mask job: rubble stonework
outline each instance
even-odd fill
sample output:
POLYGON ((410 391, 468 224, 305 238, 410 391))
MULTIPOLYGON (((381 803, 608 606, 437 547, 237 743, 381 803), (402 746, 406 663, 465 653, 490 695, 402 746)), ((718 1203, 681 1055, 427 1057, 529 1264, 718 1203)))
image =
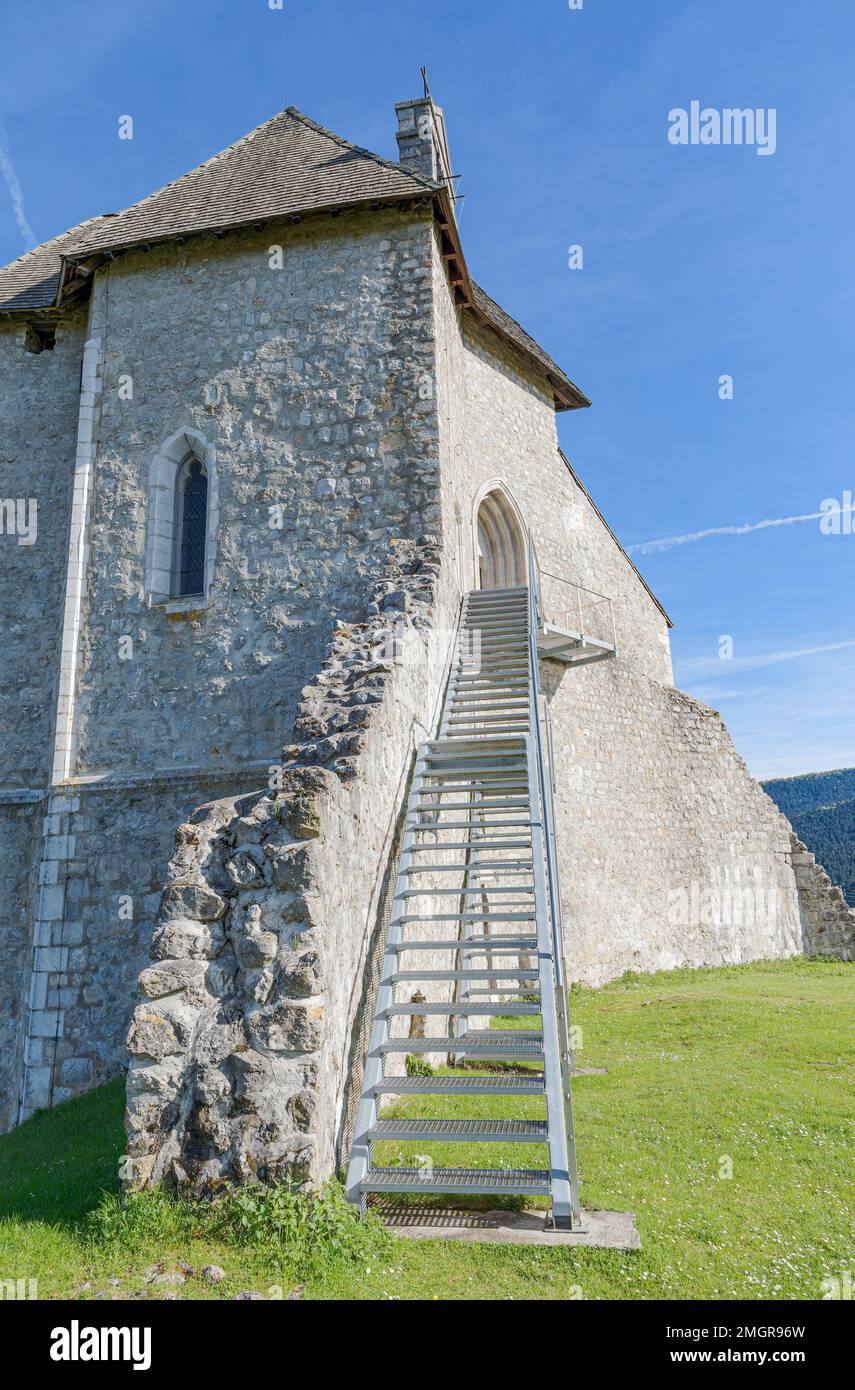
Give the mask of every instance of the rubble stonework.
MULTIPOLYGON (((282 769, 273 769, 275 789, 202 807, 179 829, 147 966, 138 979, 140 996, 128 1037, 128 1186, 138 1188, 163 1180, 201 1195, 233 1182, 316 1181, 330 1169, 345 1058, 353 1018, 350 979, 336 945, 336 933, 347 935, 353 965, 364 947, 362 914, 344 920, 336 889, 360 890, 352 871, 354 846, 344 839, 340 802, 372 753, 372 735, 379 721, 385 743, 392 708, 428 695, 420 666, 428 660, 429 629, 437 598, 440 550, 427 538, 396 545, 382 581, 374 588, 366 623, 336 625, 324 666, 304 691, 293 743, 285 749, 282 769), (349 987, 338 996, 331 975, 349 987)), ((371 827, 351 808, 353 834, 371 839, 371 827)), ((379 825, 384 807, 374 807, 374 820, 379 825)))
POLYGON ((848 905, 842 890, 832 882, 828 874, 795 833, 791 831, 791 860, 798 891, 805 954, 830 956, 840 960, 855 961, 855 909, 848 905))

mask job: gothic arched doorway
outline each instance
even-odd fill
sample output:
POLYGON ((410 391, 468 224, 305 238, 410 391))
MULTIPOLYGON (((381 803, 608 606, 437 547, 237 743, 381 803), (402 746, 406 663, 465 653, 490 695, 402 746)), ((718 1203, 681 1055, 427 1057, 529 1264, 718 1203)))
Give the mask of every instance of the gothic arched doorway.
POLYGON ((487 493, 479 505, 477 516, 477 554, 479 587, 484 589, 521 587, 526 584, 525 565, 526 551, 524 537, 510 500, 499 487, 487 493))

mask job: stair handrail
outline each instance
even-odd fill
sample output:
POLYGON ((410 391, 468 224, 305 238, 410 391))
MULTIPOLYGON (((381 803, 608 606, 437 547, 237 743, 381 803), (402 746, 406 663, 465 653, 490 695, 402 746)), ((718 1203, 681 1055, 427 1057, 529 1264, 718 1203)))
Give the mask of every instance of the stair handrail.
POLYGON ((541 708, 542 701, 537 646, 537 634, 541 624, 539 570, 534 542, 529 531, 528 542, 529 647, 531 671, 530 726, 535 745, 541 805, 543 813, 553 950, 554 966, 557 986, 563 989, 563 926, 555 851, 554 806, 552 791, 552 770, 543 730, 541 708))
POLYGON ((539 569, 533 537, 528 531, 528 568, 529 649, 531 670, 530 699, 530 728, 534 746, 543 829, 552 945, 553 968, 568 1167, 574 1225, 581 1223, 581 1212, 571 1084, 574 1063, 569 1018, 569 1006, 564 955, 563 919, 557 858, 553 790, 554 767, 550 716, 545 707, 541 718, 542 699, 537 642, 541 619, 539 611, 539 569), (543 722, 547 727, 544 739, 543 722))

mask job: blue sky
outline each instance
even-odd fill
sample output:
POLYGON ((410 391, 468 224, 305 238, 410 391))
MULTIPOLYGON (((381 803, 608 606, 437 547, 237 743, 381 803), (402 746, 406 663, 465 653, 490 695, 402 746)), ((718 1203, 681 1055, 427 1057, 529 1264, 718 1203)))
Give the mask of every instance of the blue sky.
MULTIPOLYGON (((48 0, 36 6, 5 7, 4 52, 0 157, 0 262, 24 250, 22 216, 40 241, 90 215, 123 207, 192 167, 289 103, 381 155, 396 157, 394 102, 419 94, 422 63, 447 117, 452 154, 466 194, 461 230, 475 276, 546 346, 595 403, 560 419, 562 445, 625 544, 816 513, 824 500, 855 490, 855 293, 852 276, 855 130, 851 107, 855 8, 848 0, 647 0, 589 0, 572 12, 565 0, 441 0, 415 6, 387 0, 284 0, 280 11, 263 0, 90 0, 85 10, 48 0), (673 146, 667 141, 668 112, 696 100, 709 107, 776 108, 778 149, 769 158, 749 147, 673 146), (135 117, 135 140, 118 141, 117 121, 125 113, 135 117), (568 246, 584 247, 584 270, 568 269, 568 246), (733 376, 734 400, 720 401, 718 381, 733 376), (9 185, 17 179, 24 205, 16 217, 9 185)), ((744 758, 757 776, 785 775, 855 764, 855 625, 852 618, 855 535, 823 535, 816 519, 634 553, 672 618, 677 683, 722 711, 744 758), (719 659, 720 638, 733 637, 733 660, 719 659)))

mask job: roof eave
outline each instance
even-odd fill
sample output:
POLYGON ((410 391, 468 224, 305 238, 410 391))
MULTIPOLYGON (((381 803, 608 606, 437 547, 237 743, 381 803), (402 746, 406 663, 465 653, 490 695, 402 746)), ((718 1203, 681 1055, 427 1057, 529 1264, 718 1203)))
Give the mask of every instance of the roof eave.
POLYGON ((450 245, 443 257, 452 287, 457 293, 458 302, 478 320, 509 345, 522 358, 535 366, 539 374, 546 379, 552 391, 556 411, 561 411, 589 407, 592 403, 568 378, 557 376, 548 370, 543 363, 492 319, 477 305, 448 188, 444 185, 433 195, 440 229, 450 245))
POLYGON ((566 376, 557 374, 477 305, 448 188, 425 183, 425 187, 365 200, 357 200, 295 210, 278 218, 252 217, 238 223, 232 222, 119 242, 106 247, 61 256, 61 267, 53 303, 37 306, 0 306, 0 320, 17 320, 58 316, 63 310, 78 307, 87 297, 95 271, 118 254, 187 240, 194 237, 219 236, 276 221, 295 222, 318 216, 333 216, 346 212, 431 202, 443 239, 443 256, 456 302, 512 349, 515 354, 534 368, 551 390, 556 412, 590 407, 591 401, 566 376))

